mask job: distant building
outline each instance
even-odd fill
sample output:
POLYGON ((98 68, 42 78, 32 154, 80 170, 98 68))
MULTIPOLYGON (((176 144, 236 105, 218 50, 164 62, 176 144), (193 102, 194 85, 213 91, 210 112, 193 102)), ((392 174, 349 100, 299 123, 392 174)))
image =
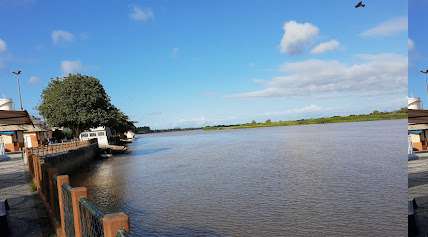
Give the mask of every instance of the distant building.
POLYGON ((415 110, 421 110, 422 108, 422 103, 420 98, 418 97, 408 97, 408 109, 415 110))
POLYGON ((11 99, 5 98, 0 98, 0 110, 13 110, 13 101, 11 99))
POLYGON ((51 132, 49 128, 40 120, 33 118, 25 111, 0 110, 0 142, 3 148, 7 152, 14 152, 22 150, 24 147, 28 148, 37 147, 44 144, 48 144, 48 140, 51 136, 51 132), (5 119, 2 122, 1 118, 5 119))
POLYGON ((16 127, 10 127, 15 125, 13 125, 9 126, 4 126, 0 127, 0 143, 2 143, 6 152, 14 152, 21 151, 24 146, 24 135, 23 130, 16 127))
POLYGON ((4 151, 9 152, 21 151, 24 146, 24 133, 25 129, 19 126, 28 125, 33 126, 32 121, 27 111, 0 110, 0 143, 2 143, 1 147, 4 151))
POLYGON ((414 151, 428 151, 428 110, 424 110, 408 109, 408 131, 409 141, 414 151))

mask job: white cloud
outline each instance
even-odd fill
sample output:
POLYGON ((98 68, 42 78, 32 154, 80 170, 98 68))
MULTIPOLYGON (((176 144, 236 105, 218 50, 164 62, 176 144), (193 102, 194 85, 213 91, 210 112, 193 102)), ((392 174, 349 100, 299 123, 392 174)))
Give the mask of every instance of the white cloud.
POLYGON ((38 83, 40 80, 40 78, 36 76, 32 76, 30 77, 28 83, 29 81, 29 84, 33 85, 38 83))
POLYGON ((301 53, 312 40, 314 38, 319 35, 319 29, 311 23, 299 23, 295 21, 289 21, 285 22, 283 27, 284 33, 281 40, 280 45, 280 52, 285 53, 292 55, 301 53))
POLYGON ((0 53, 3 52, 5 52, 7 48, 6 42, 2 39, 0 37, 0 53))
POLYGON ((179 48, 175 47, 177 48, 173 48, 171 54, 173 58, 177 57, 179 52, 179 48))
POLYGON ((152 10, 149 8, 141 8, 137 6, 133 6, 130 13, 129 12, 129 17, 134 20, 139 21, 145 22, 154 18, 154 14, 152 10))
POLYGON ((321 107, 320 106, 311 104, 311 105, 306 106, 298 108, 289 109, 284 111, 268 112, 264 113, 265 116, 269 116, 286 115, 305 114, 319 112, 323 111, 324 109, 321 107))
POLYGON ((61 30, 56 30, 51 33, 51 37, 54 44, 57 44, 63 42, 70 42, 74 41, 75 37, 73 34, 67 31, 61 30))
POLYGON ((408 43, 407 46, 408 44, 408 49, 409 51, 414 49, 415 45, 413 40, 409 38, 408 39, 408 43))
POLYGON ((61 62, 61 70, 63 71, 64 75, 72 74, 74 73, 78 73, 82 71, 83 69, 83 67, 80 61, 77 60, 73 61, 67 60, 65 60, 61 62))
POLYGON ((326 52, 335 50, 339 48, 340 44, 337 40, 331 40, 329 41, 323 42, 314 47, 311 51, 312 54, 320 54, 326 52))
POLYGON ((394 35, 408 30, 408 18, 406 17, 398 17, 382 22, 376 26, 367 30, 366 31, 361 33, 360 35, 364 37, 385 37, 394 35))
POLYGON ((232 95, 231 97, 294 97, 317 96, 358 95, 373 96, 381 94, 388 94, 405 91, 407 90, 407 56, 396 54, 364 54, 357 57, 361 62, 354 64, 347 64, 334 60, 317 60, 313 59, 309 60, 291 63, 287 63, 281 66, 281 70, 285 75, 276 77, 263 83, 264 89, 232 95))

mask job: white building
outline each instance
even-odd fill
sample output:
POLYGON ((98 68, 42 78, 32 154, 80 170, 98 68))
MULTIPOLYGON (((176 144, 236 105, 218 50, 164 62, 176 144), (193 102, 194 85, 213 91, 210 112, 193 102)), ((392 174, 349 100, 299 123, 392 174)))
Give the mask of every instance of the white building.
POLYGON ((408 97, 408 109, 416 110, 420 110, 424 108, 422 108, 422 103, 420 98, 418 97, 408 97))
POLYGON ((0 110, 9 110, 7 111, 13 110, 13 101, 11 99, 5 98, 0 98, 0 110))

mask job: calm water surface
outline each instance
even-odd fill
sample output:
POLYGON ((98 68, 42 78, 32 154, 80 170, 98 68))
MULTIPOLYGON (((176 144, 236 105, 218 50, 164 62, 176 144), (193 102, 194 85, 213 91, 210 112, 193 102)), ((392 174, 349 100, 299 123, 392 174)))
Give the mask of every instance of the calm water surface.
POLYGON ((73 185, 88 186, 90 196, 104 211, 125 211, 130 217, 132 236, 372 236, 407 236, 407 135, 407 120, 385 121, 282 127, 205 132, 199 131, 169 133, 139 136, 129 147, 131 152, 104 160, 98 161, 71 177, 73 185))

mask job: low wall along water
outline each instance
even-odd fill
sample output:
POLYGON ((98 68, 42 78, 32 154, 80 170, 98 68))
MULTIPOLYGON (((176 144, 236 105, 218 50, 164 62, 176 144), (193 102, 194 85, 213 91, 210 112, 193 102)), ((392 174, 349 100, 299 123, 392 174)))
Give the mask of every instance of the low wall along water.
POLYGON ((92 202, 87 197, 87 187, 70 187, 68 174, 98 157, 98 145, 95 140, 88 141, 78 141, 35 148, 26 149, 26 154, 29 170, 33 178, 33 183, 48 211, 52 224, 55 228, 57 236, 62 237, 89 237, 102 236, 106 237, 127 236, 129 228, 129 222, 128 217, 124 212, 110 214, 104 213, 92 202))

